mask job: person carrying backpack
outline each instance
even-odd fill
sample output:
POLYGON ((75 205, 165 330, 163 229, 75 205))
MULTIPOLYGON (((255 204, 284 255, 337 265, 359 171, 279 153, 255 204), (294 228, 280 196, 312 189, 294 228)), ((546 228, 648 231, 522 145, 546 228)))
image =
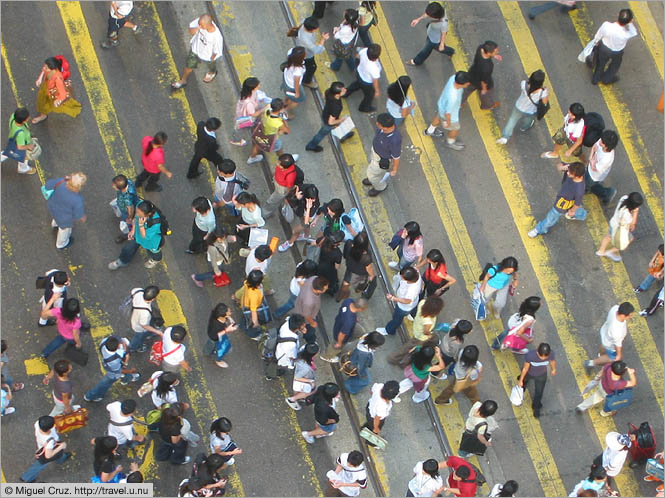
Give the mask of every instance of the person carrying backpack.
POLYGON ((94 387, 84 395, 84 399, 89 402, 100 402, 113 384, 119 379, 124 386, 130 382, 135 382, 140 379, 140 375, 135 368, 129 368, 128 364, 130 356, 129 351, 130 341, 125 338, 118 338, 114 336, 109 336, 102 341, 99 348, 103 367, 106 373, 96 386, 94 387))
POLYGON ((136 218, 131 230, 128 235, 128 241, 123 247, 118 259, 111 262, 108 266, 109 270, 116 270, 129 264, 140 247, 144 248, 149 254, 149 258, 144 265, 147 269, 154 268, 162 259, 162 253, 161 248, 164 242, 164 236, 170 233, 168 222, 161 211, 151 201, 143 200, 136 208, 136 218))
POLYGON ((287 370, 293 370, 295 365, 295 361, 298 355, 299 345, 299 333, 303 334, 306 332, 305 323, 305 319, 301 314, 294 313, 288 318, 278 330, 274 329, 269 330, 263 346, 262 355, 264 362, 266 380, 272 380, 278 376, 284 375, 287 370))

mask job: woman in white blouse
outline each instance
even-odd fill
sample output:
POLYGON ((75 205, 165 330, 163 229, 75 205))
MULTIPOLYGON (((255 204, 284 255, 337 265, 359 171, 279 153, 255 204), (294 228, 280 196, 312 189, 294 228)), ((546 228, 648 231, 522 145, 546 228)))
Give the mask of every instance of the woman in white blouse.
MULTIPOLYGON (((285 68, 283 72, 283 81, 281 87, 285 93, 285 97, 284 101, 286 110, 289 111, 293 109, 300 103, 305 101, 306 95, 302 87, 302 79, 305 73, 305 68, 304 61, 306 54, 305 48, 301 46, 296 46, 289 51, 285 68)), ((293 118, 289 112, 289 119, 293 118)))
POLYGON ((258 200, 255 194, 246 192, 242 192, 233 197, 233 202, 236 209, 240 212, 243 223, 236 225, 236 235, 242 242, 244 246, 248 245, 251 228, 259 228, 264 227, 265 223, 258 200))
POLYGON ((502 132, 501 136, 497 141, 498 144, 506 144, 512 136, 514 128, 519 122, 520 126, 520 131, 525 132, 533 126, 537 112, 537 103, 542 100, 543 104, 548 104, 548 90, 543 85, 545 78, 545 73, 541 70, 537 70, 530 75, 528 81, 524 80, 520 83, 521 92, 514 106, 510 116, 502 132))
POLYGON ((540 158, 560 158, 563 163, 570 164, 576 162, 586 163, 585 159, 581 157, 584 137, 586 130, 584 118, 585 112, 584 107, 579 103, 574 103, 570 105, 568 112, 565 116, 563 125, 552 137, 555 144, 553 150, 542 153, 540 158))
POLYGON ((333 28, 333 44, 332 51, 336 58, 329 65, 330 69, 337 72, 341 67, 345 59, 351 71, 355 71, 355 55, 354 50, 358 36, 359 19, 358 11, 354 9, 347 9, 344 14, 344 18, 341 24, 337 27, 333 28))

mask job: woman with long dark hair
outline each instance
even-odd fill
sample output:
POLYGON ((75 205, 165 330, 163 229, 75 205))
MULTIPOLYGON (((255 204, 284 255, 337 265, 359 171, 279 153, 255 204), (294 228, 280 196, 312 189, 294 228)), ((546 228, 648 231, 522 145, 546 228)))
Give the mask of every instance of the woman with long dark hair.
POLYGON ((510 116, 502 132, 501 136, 497 141, 498 144, 506 144, 512 136, 515 126, 520 123, 520 131, 525 132, 531 128, 535 122, 538 108, 537 104, 540 100, 545 105, 549 103, 548 90, 544 87, 545 73, 541 70, 537 70, 531 74, 528 80, 523 80, 520 84, 520 88, 521 92, 513 108, 510 116))
POLYGON ((95 477, 92 479, 101 483, 117 483, 125 476, 121 472, 123 468, 121 465, 115 465, 115 459, 119 455, 115 452, 118 447, 118 443, 116 438, 112 436, 104 436, 93 438, 90 442, 94 448, 93 467, 95 477))
POLYGON ((324 237, 322 242, 317 269, 317 274, 328 279, 329 283, 327 294, 333 297, 339 290, 339 281, 338 270, 343 258, 343 254, 339 247, 344 239, 344 234, 340 229, 324 237))
POLYGON ((306 94, 303 90, 302 81, 305 71, 305 66, 304 61, 306 54, 305 48, 301 46, 297 46, 290 49, 287 57, 286 66, 283 72, 283 80, 280 88, 285 92, 285 97, 284 102, 287 112, 289 112, 289 119, 293 118, 289 111, 293 109, 300 103, 304 102, 306 98, 306 94))
POLYGON ((237 330, 238 326, 231 316, 231 310, 225 303, 219 303, 211 312, 208 323, 207 332, 207 340, 203 350, 215 355, 216 364, 221 368, 228 368, 228 364, 222 359, 233 349, 227 334, 237 330))
POLYGON ((412 397, 413 403, 420 403, 431 397, 428 389, 430 381, 430 374, 435 374, 446 367, 441 357, 440 349, 437 346, 426 345, 422 346, 416 346, 411 350, 410 364, 405 367, 403 371, 405 377, 400 383, 400 395, 413 387, 415 392, 412 397))
POLYGON ((153 137, 147 136, 143 137, 141 146, 142 150, 141 158, 144 169, 135 179, 135 185, 138 190, 143 184, 147 180, 145 191, 160 191, 164 188, 158 184, 159 179, 162 172, 170 179, 173 175, 164 165, 165 161, 164 146, 167 142, 168 138, 167 134, 162 131, 158 131, 153 137))
POLYGON ((468 345, 460 351, 454 368, 452 381, 437 397, 434 402, 436 404, 452 405, 452 398, 453 394, 461 391, 470 400, 475 403, 480 400, 476 386, 481 381, 483 368, 482 363, 478 361, 479 353, 478 347, 474 345, 468 345))
POLYGON ((287 196, 285 201, 293 211, 293 219, 289 222, 291 229, 291 237, 278 246, 279 252, 284 252, 293 246, 297 240, 308 240, 311 223, 320 207, 319 192, 318 188, 312 184, 305 184, 303 185, 295 185, 293 190, 287 196))
POLYGON ((344 257, 346 261, 346 271, 344 275, 342 285, 336 297, 336 301, 339 302, 350 296, 350 287, 354 285, 359 292, 368 283, 376 278, 376 274, 372 260, 369 251, 369 240, 367 232, 363 231, 355 236, 353 241, 346 241, 344 248, 344 257))
POLYGON ((389 85, 386 92, 387 96, 386 107, 387 112, 394 118, 395 124, 397 126, 401 125, 406 117, 413 112, 417 102, 410 100, 407 95, 412 82, 409 76, 404 75, 399 77, 397 80, 389 85))
POLYGON ((37 97, 37 109, 39 114, 31 120, 32 124, 36 124, 45 120, 51 112, 62 113, 74 118, 81 112, 81 104, 72 97, 69 88, 67 88, 66 81, 70 78, 63 76, 63 69, 62 56, 50 57, 45 60, 35 84, 39 89, 37 97))
POLYGON ((518 276, 517 278, 518 264, 517 259, 511 256, 503 259, 499 264, 490 266, 486 270, 481 277, 481 281, 479 290, 484 296, 484 297, 490 305, 490 299, 494 296, 494 301, 493 305, 495 318, 499 318, 502 311, 506 304, 511 287, 514 292, 518 285, 518 276))
POLYGON ((249 134, 249 130, 251 130, 256 120, 263 112, 267 110, 268 105, 259 101, 259 92, 260 82, 258 78, 252 77, 244 79, 240 93, 240 97, 236 104, 235 113, 235 120, 232 137, 230 143, 237 146, 244 146, 249 142, 240 136, 243 134, 249 134))
MULTIPOLYGON (((305 150, 317 153, 323 151, 323 147, 319 144, 329 133, 345 119, 341 117, 343 106, 341 99, 346 93, 346 88, 343 82, 335 81, 330 86, 325 92, 325 104, 321 115, 323 123, 316 135, 307 143, 305 150)), ((350 132, 342 138, 341 142, 352 136, 354 132, 350 132)))
POLYGON ((406 366, 410 360, 410 353, 414 347, 421 346, 428 344, 434 345, 438 344, 438 338, 433 331, 438 317, 444 306, 443 300, 437 296, 431 296, 419 302, 413 324, 412 337, 399 348, 388 356, 387 361, 394 365, 406 366))
POLYGON ((175 387, 179 385, 179 380, 176 374, 172 372, 157 371, 151 376, 150 381, 153 386, 153 390, 151 396, 153 403, 156 408, 160 408, 164 403, 173 404, 179 400, 177 394, 175 387))
POLYGON ((500 349, 502 350, 509 349, 513 352, 519 354, 525 354, 529 351, 525 346, 533 341, 533 328, 535 321, 535 315, 541 304, 541 298, 537 296, 530 296, 520 304, 519 311, 511 316, 508 321, 507 328, 492 342, 492 348, 496 350, 500 349))
POLYGON ((333 29, 333 44, 332 51, 336 58, 329 64, 329 68, 334 71, 338 71, 345 60, 351 71, 355 71, 355 53, 354 49, 358 39, 359 17, 357 9, 348 9, 344 11, 344 17, 340 25, 333 29))
POLYGON ((314 363, 314 359, 319 352, 319 346, 315 343, 310 343, 301 348, 295 361, 294 375, 292 387, 293 391, 293 395, 286 398, 286 403, 294 410, 299 411, 301 408, 299 401, 304 399, 315 390, 316 383, 315 376, 316 367, 314 363))
POLYGON ((246 247, 249 241, 250 233, 251 228, 260 228, 265 225, 265 221, 263 217, 259 201, 255 194, 244 191, 233 197, 233 202, 235 207, 240 213, 243 223, 236 224, 236 234, 239 239, 246 247))
POLYGON ((403 228, 394 235, 393 240, 398 239, 398 245, 396 246, 399 262, 391 261, 388 266, 394 270, 401 270, 407 266, 412 265, 417 268, 422 264, 423 258, 423 250, 424 246, 423 237, 418 223, 414 221, 410 221, 405 224, 403 228))
POLYGON ((314 404, 315 428, 310 431, 303 431, 302 435, 306 442, 310 444, 314 443, 316 438, 327 437, 333 435, 337 427, 339 420, 339 415, 335 409, 339 396, 340 391, 338 385, 334 383, 327 383, 316 390, 316 400, 314 404))
POLYGON ((451 286, 456 282, 456 279, 448 273, 446 262, 443 255, 439 249, 431 249, 426 255, 425 259, 415 266, 419 271, 421 267, 426 265, 426 269, 423 275, 424 287, 420 297, 422 298, 434 295, 439 296, 448 291, 451 286))
MULTIPOLYGON (((176 403, 164 410, 163 409, 158 429, 161 440, 159 445, 155 454, 155 460, 160 461, 168 461, 173 464, 186 464, 192 459, 186 455, 188 443, 182 433, 184 425, 182 416, 183 408, 179 403, 176 403)), ((164 375, 169 374, 167 371, 164 375)))

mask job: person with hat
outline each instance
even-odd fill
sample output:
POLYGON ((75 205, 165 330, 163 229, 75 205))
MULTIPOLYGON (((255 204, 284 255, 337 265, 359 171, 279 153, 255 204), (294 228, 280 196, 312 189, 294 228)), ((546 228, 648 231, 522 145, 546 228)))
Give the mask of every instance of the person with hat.
POLYGON ((628 450, 635 441, 637 436, 630 434, 623 434, 616 432, 610 432, 605 436, 606 447, 601 455, 597 456, 594 460, 593 464, 604 468, 607 474, 607 486, 612 496, 618 496, 618 492, 614 491, 615 487, 614 479, 621 471, 628 455, 628 450))
POLYGON ((370 188, 368 195, 373 197, 378 195, 387 188, 387 178, 396 176, 398 170, 400 165, 400 160, 402 145, 402 138, 400 132, 396 129, 395 120, 389 113, 383 113, 378 115, 376 124, 378 128, 377 132, 373 140, 372 148, 371 159, 366 172, 367 177, 363 179, 362 184, 370 188), (392 169, 389 167, 392 159, 392 169))

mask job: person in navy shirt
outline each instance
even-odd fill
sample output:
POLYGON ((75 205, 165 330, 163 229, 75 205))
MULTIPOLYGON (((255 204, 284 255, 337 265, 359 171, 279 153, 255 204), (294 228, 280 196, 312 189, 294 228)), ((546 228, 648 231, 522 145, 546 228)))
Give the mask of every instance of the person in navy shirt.
POLYGON ((360 298, 355 301, 351 297, 342 302, 334 322, 332 340, 327 350, 320 358, 325 361, 334 363, 339 360, 338 356, 344 345, 351 340, 357 321, 357 314, 368 309, 368 300, 364 298, 360 298))

